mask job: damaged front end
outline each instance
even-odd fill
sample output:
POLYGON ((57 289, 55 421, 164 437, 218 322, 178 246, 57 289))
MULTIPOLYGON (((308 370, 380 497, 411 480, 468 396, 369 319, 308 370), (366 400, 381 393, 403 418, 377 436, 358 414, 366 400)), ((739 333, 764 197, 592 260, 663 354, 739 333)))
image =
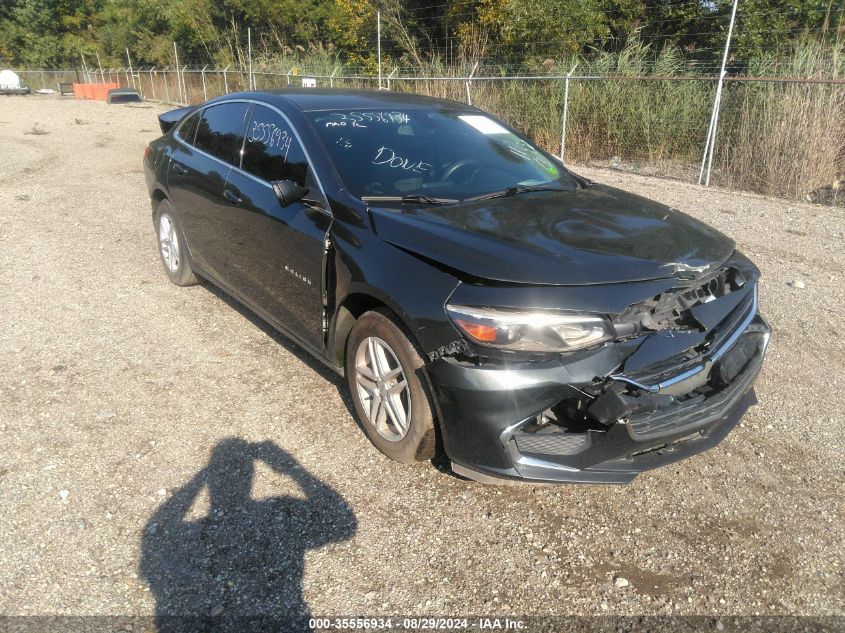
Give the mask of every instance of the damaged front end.
MULTIPOLYGON (((719 267, 694 279, 670 279, 626 285, 562 289, 497 289, 498 300, 548 309, 557 303, 608 315, 615 338, 591 349, 554 358, 505 356, 476 349, 477 355, 460 354, 438 360, 430 370, 449 429, 444 435, 455 472, 480 480, 494 478, 605 483, 627 483, 639 472, 670 463, 712 447, 724 438, 755 400, 752 385, 763 361, 771 330, 757 311, 757 269, 739 253, 719 267)), ((481 300, 481 289, 457 289, 462 302, 481 300)))

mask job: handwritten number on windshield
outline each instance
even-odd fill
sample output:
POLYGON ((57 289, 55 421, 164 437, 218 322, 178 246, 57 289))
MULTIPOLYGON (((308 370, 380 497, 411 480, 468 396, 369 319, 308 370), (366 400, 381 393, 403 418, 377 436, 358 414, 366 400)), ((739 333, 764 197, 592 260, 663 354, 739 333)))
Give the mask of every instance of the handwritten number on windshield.
POLYGON ((328 116, 334 117, 325 123, 325 127, 344 127, 367 128, 369 123, 407 124, 411 118, 406 113, 398 112, 357 112, 353 111, 348 113, 334 112, 328 116))

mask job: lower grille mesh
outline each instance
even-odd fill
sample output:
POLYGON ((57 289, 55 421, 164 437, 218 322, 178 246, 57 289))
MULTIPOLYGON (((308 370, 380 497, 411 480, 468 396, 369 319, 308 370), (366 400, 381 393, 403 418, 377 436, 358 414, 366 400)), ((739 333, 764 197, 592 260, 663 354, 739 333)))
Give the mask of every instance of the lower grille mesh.
POLYGON ((589 434, 585 433, 559 433, 520 433, 515 435, 518 451, 523 452, 550 455, 574 455, 586 449, 590 444, 589 434))

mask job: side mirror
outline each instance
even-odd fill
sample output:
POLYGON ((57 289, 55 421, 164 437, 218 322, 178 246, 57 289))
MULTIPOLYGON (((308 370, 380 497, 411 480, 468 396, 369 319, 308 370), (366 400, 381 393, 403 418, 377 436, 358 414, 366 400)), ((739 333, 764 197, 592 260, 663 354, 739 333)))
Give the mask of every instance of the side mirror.
POLYGON ((290 180, 282 180, 280 181, 273 181, 271 184, 276 195, 283 208, 304 198, 308 194, 309 190, 301 186, 290 180))

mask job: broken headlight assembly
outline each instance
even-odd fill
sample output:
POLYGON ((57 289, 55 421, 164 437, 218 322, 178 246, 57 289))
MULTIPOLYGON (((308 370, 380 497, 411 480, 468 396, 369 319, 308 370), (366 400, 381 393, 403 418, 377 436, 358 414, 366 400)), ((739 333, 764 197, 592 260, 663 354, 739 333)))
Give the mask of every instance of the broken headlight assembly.
POLYGON ((615 337, 614 329, 606 318, 593 315, 472 307, 447 304, 446 309, 451 320, 471 341, 480 345, 507 350, 534 352, 567 352, 587 348, 611 339, 615 337))

